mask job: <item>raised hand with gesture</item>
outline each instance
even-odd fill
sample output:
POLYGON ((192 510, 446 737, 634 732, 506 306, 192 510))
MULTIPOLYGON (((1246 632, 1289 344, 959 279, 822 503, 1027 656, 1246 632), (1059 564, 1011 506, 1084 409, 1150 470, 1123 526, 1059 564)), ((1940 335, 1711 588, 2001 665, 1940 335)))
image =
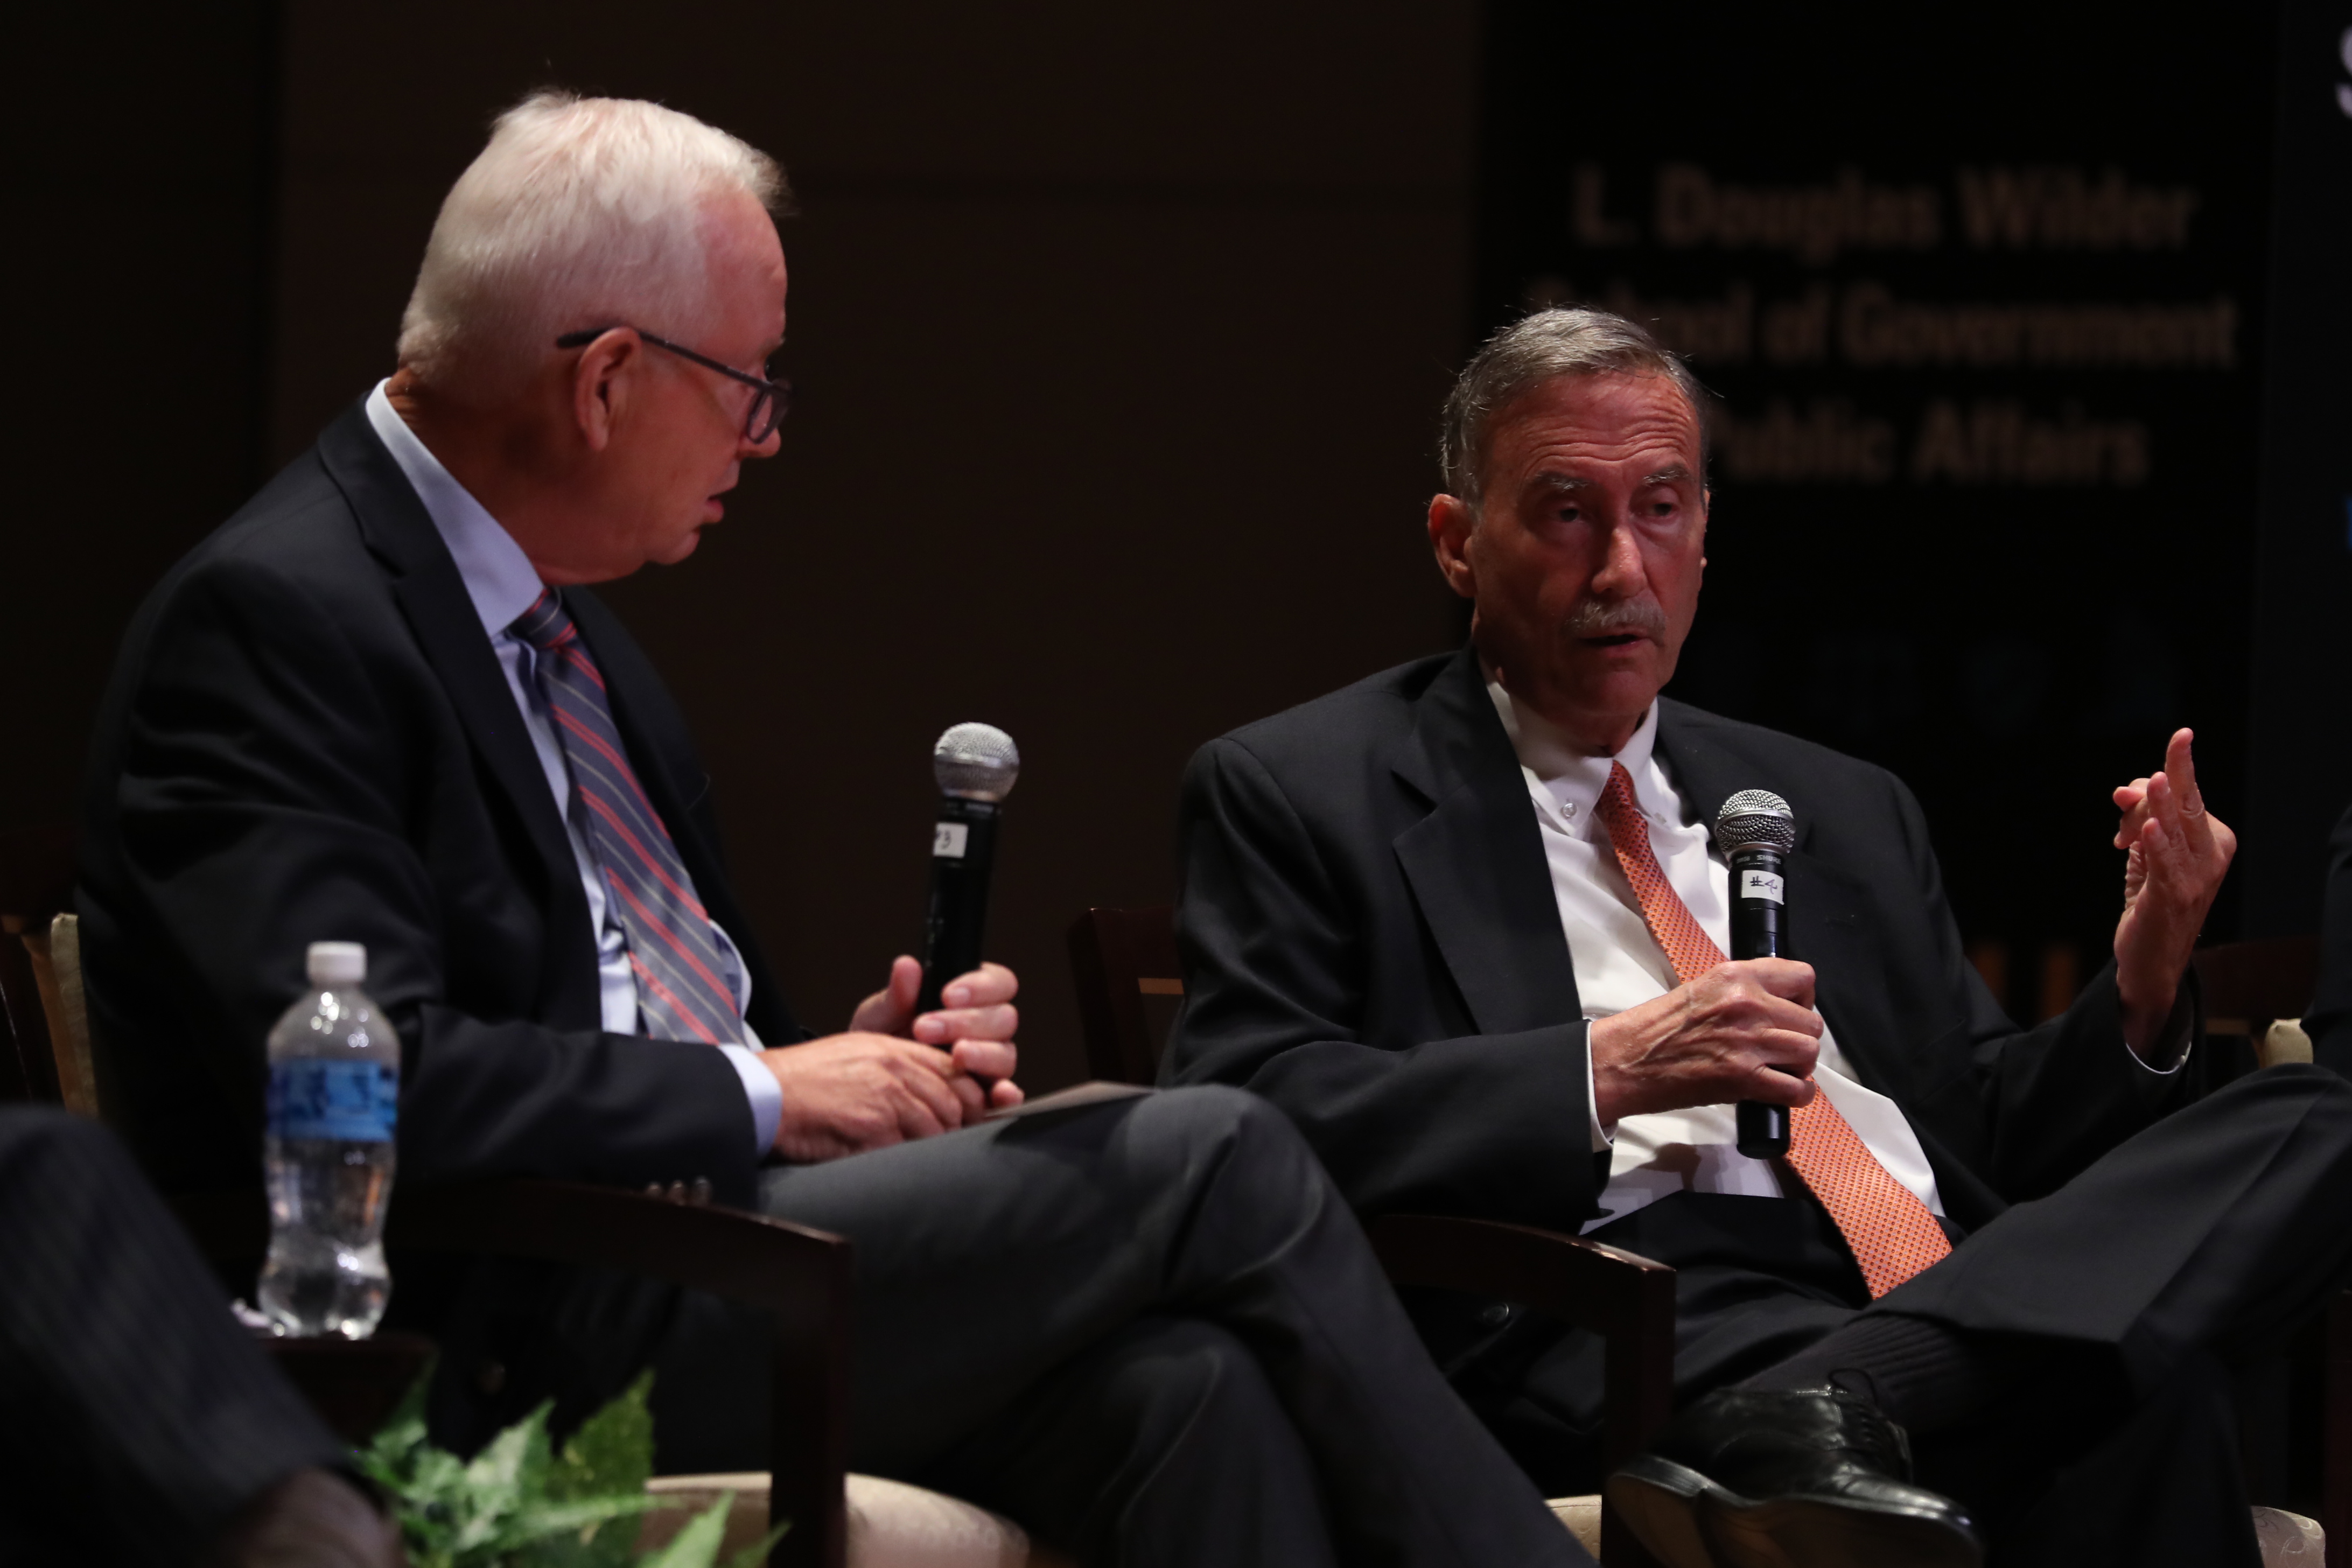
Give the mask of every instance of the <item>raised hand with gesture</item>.
POLYGON ((2168 744, 2164 770, 2116 789, 2113 799, 2123 815, 2114 843, 2126 852, 2124 909, 2113 944, 2126 1042, 2144 1058, 2157 1043, 2173 1012, 2180 980, 2205 919, 2235 853, 2235 832, 2206 810, 2196 783, 2190 730, 2176 731, 2168 744))

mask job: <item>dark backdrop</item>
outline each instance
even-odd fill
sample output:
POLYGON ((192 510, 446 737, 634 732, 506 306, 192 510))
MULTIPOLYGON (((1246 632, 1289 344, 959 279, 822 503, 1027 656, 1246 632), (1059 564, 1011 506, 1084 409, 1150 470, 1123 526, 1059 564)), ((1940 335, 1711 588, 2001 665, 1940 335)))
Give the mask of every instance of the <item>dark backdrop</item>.
POLYGON ((804 391, 784 441, 695 560, 612 590, 684 700, 719 782, 743 890, 803 1013, 831 1025, 920 927, 931 739, 967 717, 1004 724, 1024 744, 991 944, 1028 980, 1030 1080, 1048 1088, 1081 1072, 1060 931, 1081 905, 1167 898, 1175 775, 1202 738, 1458 636, 1420 539, 1436 400, 1474 335, 1534 300, 1623 300, 1690 345, 1726 404, 1709 586, 1679 693, 1887 762, 1926 797, 1968 934, 2007 953, 2017 1006, 2103 952, 2116 898, 2105 789, 2147 766, 2174 719, 2195 723, 2216 807, 2248 814, 2249 924, 2307 927, 2338 755, 2347 531, 2340 382, 2346 136, 2337 16, 2298 0, 2282 34, 2266 9, 1990 6, 1785 14, 1530 4, 1215 4, 1138 16, 1073 4, 415 4, 394 10, 225 0, 200 9, 135 3, 47 13, 24 42, 15 231, 37 267, 18 325, 0 652, 10 679, 0 825, 68 815, 95 697, 130 607, 165 566, 388 367, 398 310, 436 202, 500 104, 541 82, 661 97, 776 152, 798 187, 789 370, 804 391), (1955 304, 2155 305, 2156 362, 1862 365, 1843 351, 1836 312, 1862 284, 1942 310, 1906 330, 1952 336, 1955 304), (2078 176, 2074 217, 1980 247, 1969 239, 1962 176, 2078 176), (2137 194, 2147 242, 2095 243, 2109 172, 2137 194), (1919 190, 1935 208, 1932 244, 1903 228, 1919 190), (2262 613, 2252 611, 2257 489, 2264 520, 2262 613), (2175 245, 2165 200, 2192 195, 2175 245))
MULTIPOLYGON (((2172 727, 2193 725, 2208 800, 2242 826, 2274 38, 2261 8, 2198 6, 2159 24, 2144 9, 2000 1, 1964 7, 1604 7, 1497 0, 1488 56, 1475 317, 1491 324, 1540 301, 1595 301, 1650 321, 1718 395, 1709 570, 1698 625, 1671 692, 1706 707, 1802 734, 1894 768, 1922 797, 1965 934, 2027 1016, 2057 1007, 2106 955, 2120 897, 2110 788, 2158 766, 2172 727)), ((2211 925, 2224 934, 2238 925, 2233 889, 2211 925)))
POLYGON ((2352 670, 2352 395, 2347 395, 2347 364, 2352 363, 2352 6, 2336 0, 2290 0, 2281 29, 2271 252, 2260 547, 2257 559, 2248 847, 2242 877, 2249 927, 2259 935, 2309 931, 2316 924, 2323 839, 2352 795, 2352 707, 2347 700, 2347 677, 2352 670))

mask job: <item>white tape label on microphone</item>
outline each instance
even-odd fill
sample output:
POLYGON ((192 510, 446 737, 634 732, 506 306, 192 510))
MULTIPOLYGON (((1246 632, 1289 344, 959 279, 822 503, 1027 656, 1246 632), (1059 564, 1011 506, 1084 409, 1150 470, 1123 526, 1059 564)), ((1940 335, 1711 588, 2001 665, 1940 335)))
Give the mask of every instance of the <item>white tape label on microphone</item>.
POLYGON ((956 822, 942 822, 936 825, 933 853, 934 858, 963 858, 966 855, 970 831, 969 824, 956 822))
POLYGON ((1781 875, 1748 868, 1740 873, 1740 885, 1738 895, 1741 899, 1759 899, 1777 904, 1784 903, 1784 880, 1781 875))

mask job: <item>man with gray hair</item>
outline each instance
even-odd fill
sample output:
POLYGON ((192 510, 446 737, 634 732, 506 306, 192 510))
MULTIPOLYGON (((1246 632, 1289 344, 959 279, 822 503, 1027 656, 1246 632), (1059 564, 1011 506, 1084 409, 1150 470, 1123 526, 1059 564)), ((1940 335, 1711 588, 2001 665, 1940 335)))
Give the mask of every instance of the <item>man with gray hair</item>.
MULTIPOLYGON (((546 93, 509 110, 444 204, 401 331, 398 369, 165 578, 131 626, 99 727, 86 804, 81 901, 92 1011, 117 1059, 121 1120, 152 1171, 178 1190, 257 1183, 266 1034, 301 985, 308 942, 356 940, 404 1049, 397 1151, 404 1184, 520 1173, 703 1194, 850 1237, 858 1275, 852 1463, 992 1505, 1089 1564, 1567 1564, 1586 1559, 1425 1358, 1345 1205, 1280 1114, 1231 1089, 1157 1095, 979 1123, 1018 1102, 1014 976, 995 964, 948 981, 942 1010, 916 1014, 920 966, 902 956, 842 1032, 815 1038, 788 1013, 727 880, 704 774, 677 710, 636 645, 586 586, 689 556, 748 462, 774 455, 790 391, 766 366, 785 335, 786 267, 772 216, 784 196, 776 164, 730 136, 656 105, 546 93)), ((468 1448, 550 1394, 568 1423, 656 1359, 656 1447, 665 1469, 746 1469, 763 1461, 761 1338, 700 1298, 513 1264, 442 1273, 402 1260, 392 1312, 442 1340, 431 1420, 441 1439, 468 1448)))
MULTIPOLYGON (((2029 1031, 2007 1020, 1963 954, 1918 805, 1884 770, 1662 697, 1697 608, 1709 505, 1701 392, 1685 369, 1634 323, 1594 310, 1538 312, 1496 334, 1465 369, 1445 412, 1444 491, 1429 505, 1427 532, 1446 583, 1474 605, 1469 647, 1392 670, 1212 742, 1192 760, 1182 804, 1186 998, 1162 1078, 1253 1088, 1290 1112, 1360 1213, 1444 1212, 1581 1232, 1677 1268, 1677 1386, 1685 1410, 1609 1493, 1669 1567, 1976 1563, 1989 1541, 2005 1562, 2251 1563, 2253 1541, 2229 1437, 2227 1370, 2315 1309, 2352 1245, 2352 1088, 2317 1069, 2278 1068, 2213 1090, 2228 1070, 2199 1040, 2189 956, 2235 845, 2198 795, 2188 730, 2172 736, 2163 769, 2116 790, 2126 876, 2113 961, 2064 1015, 2029 1031), (1741 898, 1781 904, 1786 956, 1729 961, 1733 870, 1708 831, 1738 793, 1795 817, 1781 870, 1741 871, 1741 898), (1738 1131, 1736 1101, 1787 1107, 1792 1139, 1777 1158, 1738 1131)), ((1465 1396, 1548 1491, 1596 1483, 1600 1347, 1499 1303, 1434 1297, 1414 1304, 1424 1336, 1465 1396)))

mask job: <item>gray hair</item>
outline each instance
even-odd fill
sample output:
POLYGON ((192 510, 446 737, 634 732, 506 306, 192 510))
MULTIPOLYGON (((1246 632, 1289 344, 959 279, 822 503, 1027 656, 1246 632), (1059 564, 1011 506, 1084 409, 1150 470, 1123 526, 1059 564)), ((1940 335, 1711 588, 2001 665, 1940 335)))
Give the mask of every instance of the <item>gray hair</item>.
POLYGON ((397 340, 399 363, 426 383, 491 399, 520 388, 566 331, 625 323, 690 342, 710 318, 706 222, 710 204, 738 191, 779 213, 789 200, 782 169, 769 155, 691 117, 653 103, 544 90, 532 94, 497 118, 486 148, 457 180, 440 208, 397 340))
POLYGON ((1556 378, 1609 374, 1660 374, 1668 377, 1687 400, 1700 430, 1702 479, 1707 452, 1706 392, 1683 362, 1638 323, 1611 312, 1580 307, 1539 310, 1494 333, 1457 377, 1444 412, 1441 459, 1447 491, 1475 506, 1480 498, 1492 419, 1524 395, 1556 378))

